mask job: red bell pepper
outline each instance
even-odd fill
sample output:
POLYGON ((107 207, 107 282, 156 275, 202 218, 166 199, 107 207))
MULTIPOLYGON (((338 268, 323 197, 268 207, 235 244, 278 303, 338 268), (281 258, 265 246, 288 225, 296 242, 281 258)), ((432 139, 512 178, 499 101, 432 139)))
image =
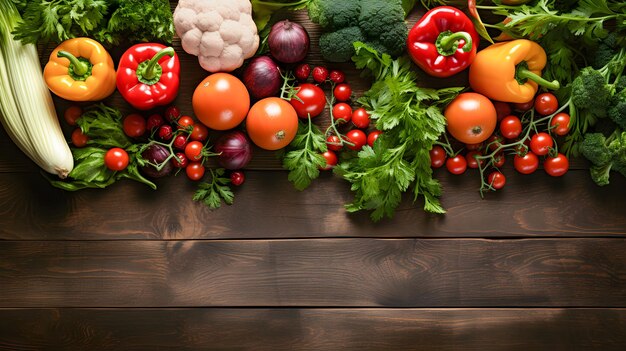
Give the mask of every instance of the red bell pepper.
POLYGON ((480 39, 471 20, 461 11, 453 7, 447 6, 439 6, 428 11, 410 30, 407 40, 408 52, 415 63, 429 75, 437 77, 448 77, 458 73, 469 67, 475 58, 480 39))
POLYGON ((176 98, 179 88, 179 78, 180 66, 178 57, 173 48, 154 43, 143 43, 134 45, 123 54, 119 63, 116 82, 117 88, 126 101, 138 110, 148 110, 160 106, 169 104, 176 98))

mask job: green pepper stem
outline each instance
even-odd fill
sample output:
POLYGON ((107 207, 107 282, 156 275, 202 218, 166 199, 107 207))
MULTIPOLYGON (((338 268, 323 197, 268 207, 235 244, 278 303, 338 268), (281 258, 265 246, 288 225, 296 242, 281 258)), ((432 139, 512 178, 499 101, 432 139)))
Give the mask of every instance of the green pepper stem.
POLYGON ((85 75, 88 71, 89 67, 86 63, 82 62, 75 56, 69 52, 62 50, 57 52, 57 57, 62 58, 66 58, 70 61, 70 65, 73 66, 73 70, 76 75, 81 76, 85 75))
POLYGON ((158 62, 162 57, 166 56, 174 56, 175 52, 172 47, 164 48, 155 54, 149 61, 143 73, 143 77, 148 80, 152 80, 158 73, 155 69, 158 62))
POLYGON ((465 43, 462 48, 464 52, 468 52, 472 50, 473 44, 473 40, 470 34, 466 32, 461 31, 457 32, 447 31, 440 33, 436 41, 436 46, 438 51, 440 55, 447 56, 453 55, 459 47, 459 41, 464 39, 465 43))
POLYGON ((560 84, 557 80, 549 81, 534 73, 525 67, 519 67, 516 71, 516 75, 518 79, 526 80, 530 80, 536 83, 540 86, 544 87, 551 90, 556 90, 560 88, 560 84))

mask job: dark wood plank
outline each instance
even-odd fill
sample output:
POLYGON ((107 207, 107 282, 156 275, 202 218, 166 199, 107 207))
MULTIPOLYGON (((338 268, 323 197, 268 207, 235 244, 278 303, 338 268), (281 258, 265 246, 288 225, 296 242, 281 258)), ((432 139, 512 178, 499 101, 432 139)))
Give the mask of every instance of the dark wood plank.
POLYGON ((626 340, 626 311, 621 309, 343 309, 110 309, 0 309, 0 348, 15 350, 115 350, 290 350, 458 350, 477 351, 500 350, 568 351, 581 350, 622 350, 626 340))
POLYGON ((504 307, 527 306, 558 307, 626 307, 626 239, 572 239, 490 240, 468 239, 419 240, 401 239, 383 240, 369 239, 293 240, 129 242, 120 241, 98 242, 0 242, 0 307, 132 307, 265 306, 440 307, 504 307))
POLYGON ((576 237, 626 236, 626 195, 626 179, 616 176, 609 187, 597 187, 590 179, 587 171, 572 171, 563 178, 553 179, 541 174, 522 176, 511 170, 507 173, 508 185, 500 192, 488 194, 483 201, 477 191, 479 174, 474 171, 460 177, 452 176, 443 170, 436 173, 444 185, 443 205, 448 209, 448 214, 441 216, 423 213, 420 202, 413 205, 409 196, 393 218, 373 225, 367 213, 348 214, 342 206, 353 199, 347 184, 331 174, 325 175, 304 192, 297 192, 288 181, 286 172, 247 172, 246 184, 236 190, 235 204, 212 212, 202 204, 190 200, 197 185, 180 176, 160 181, 156 191, 130 181, 123 181, 105 190, 85 190, 72 193, 52 188, 40 174, 0 174, 0 240, 62 240, 161 239, 223 239, 355 236, 364 237, 515 237, 571 236, 576 237))

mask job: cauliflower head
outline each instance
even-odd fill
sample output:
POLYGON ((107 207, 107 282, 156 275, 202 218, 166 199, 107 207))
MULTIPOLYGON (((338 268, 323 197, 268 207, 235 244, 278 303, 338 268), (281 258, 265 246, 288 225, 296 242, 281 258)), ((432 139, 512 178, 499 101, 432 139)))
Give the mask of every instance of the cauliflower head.
POLYGON ((212 72, 230 72, 242 66, 245 59, 252 57, 258 49, 259 39, 256 26, 252 18, 252 7, 249 0, 180 0, 174 12, 174 23, 177 35, 181 38, 182 47, 187 53, 197 56, 202 69, 212 72))

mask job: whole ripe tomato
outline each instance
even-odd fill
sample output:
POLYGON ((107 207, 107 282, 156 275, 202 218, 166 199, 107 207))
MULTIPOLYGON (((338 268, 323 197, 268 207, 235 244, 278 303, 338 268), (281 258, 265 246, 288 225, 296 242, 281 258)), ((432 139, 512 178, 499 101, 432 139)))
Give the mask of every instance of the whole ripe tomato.
POLYGON ((513 106, 514 110, 518 111, 519 112, 525 112, 530 110, 534 105, 534 99, 531 99, 530 101, 523 103, 514 103, 513 106))
POLYGON ((544 162, 543 166, 547 174, 554 177, 558 177, 562 176, 568 172, 569 168, 569 163, 568 158, 563 154, 559 153, 554 157, 547 157, 544 162))
POLYGON ((358 128, 363 129, 365 129, 369 127, 370 121, 370 117, 366 110, 363 108, 358 108, 353 111, 351 119, 353 124, 358 128))
POLYGON ((558 108, 558 101, 555 95, 551 93, 540 93, 536 98, 534 104, 535 110, 540 114, 545 116, 550 115, 556 112, 558 108))
POLYGON ((496 127, 497 121, 497 115, 496 110, 492 102, 486 97, 477 93, 462 93, 449 104, 444 113, 447 120, 447 129, 454 138, 461 142, 468 144, 475 144, 485 141, 492 134, 496 127))
POLYGON ((493 157, 493 161, 492 165, 497 168, 500 168, 504 166, 506 159, 506 158, 503 152, 501 150, 500 152, 499 152, 493 157))
POLYGON ((89 139, 87 135, 82 132, 81 128, 77 128, 72 132, 71 136, 71 140, 73 145, 78 148, 81 148, 86 146, 89 139))
POLYGON ((205 170, 205 168, 202 162, 196 161, 198 162, 190 162, 186 168, 185 169, 187 176, 190 180, 196 181, 200 180, 204 176, 205 170))
POLYGON ((382 131, 378 130, 374 130, 367 135, 367 143, 370 147, 374 147, 374 144, 375 142, 382 133, 382 131))
POLYGON ((338 163, 338 159, 335 153, 336 152, 330 151, 332 150, 328 150, 321 155, 325 158, 326 162, 326 166, 319 169, 324 170, 329 170, 333 168, 338 163))
POLYGON ((363 146, 367 143, 367 138, 366 134, 362 131, 358 129, 353 129, 346 134, 346 138, 348 142, 352 143, 354 145, 348 145, 348 148, 352 150, 361 150, 363 146))
POLYGON ((144 117, 138 114, 131 114, 126 116, 123 120, 123 129, 125 134, 130 137, 135 138, 142 136, 146 131, 146 121, 144 117))
POLYGON ((517 116, 511 115, 504 118, 500 123, 500 132, 503 137, 507 139, 514 139, 518 137, 522 132, 522 124, 520 120, 517 116))
POLYGON ((232 184, 236 186, 239 186, 243 184, 245 180, 245 176, 243 172, 241 171, 235 171, 231 173, 230 178, 232 184))
POLYGON ((346 83, 341 83, 334 87, 333 93, 335 97, 338 101, 346 101, 350 100, 352 92, 351 86, 346 83))
MULTIPOLYGON (((465 158, 466 157, 467 164, 470 169, 475 169, 479 168, 479 161, 475 158, 483 155, 481 153, 480 151, 470 151, 466 154, 465 158)), ((480 160, 480 165, 484 164, 484 160, 480 160)))
POLYGON ((530 174, 536 171, 538 167, 539 163, 538 157, 532 152, 527 152, 524 156, 516 155, 514 157, 514 167, 519 173, 524 174, 530 174))
POLYGON ((497 121, 499 122, 505 117, 511 115, 512 110, 510 104, 506 102, 497 101, 493 101, 494 106, 496 109, 497 117, 497 121))
POLYGON ((492 187, 497 190, 501 189, 505 186, 506 182, 506 178, 502 173, 498 171, 494 171, 488 175, 487 181, 491 186, 492 187))
POLYGON ((550 150, 554 145, 554 141, 550 135, 544 132, 541 132, 536 134, 531 137, 530 146, 531 151, 537 155, 542 156, 548 154, 550 150))
POLYGON ((184 152, 187 158, 192 161, 198 161, 203 158, 202 157, 203 145, 201 142, 197 141, 190 141, 185 147, 185 148, 184 152))
POLYGON ((195 122, 194 121, 192 117, 188 116, 182 116, 178 119, 177 123, 178 125, 177 129, 182 130, 184 130, 191 129, 195 122))
POLYGON ((443 166, 446 162, 446 160, 447 156, 445 151, 442 146, 436 145, 429 151, 429 152, 431 163, 431 167, 434 168, 439 168, 443 166))
POLYGON ((113 171, 122 171, 128 166, 129 162, 129 155, 124 149, 115 147, 108 150, 105 154, 104 158, 104 162, 107 168, 113 171))
POLYGON ((208 131, 207 127, 200 123, 197 123, 193 125, 193 129, 190 135, 191 140, 203 142, 207 140, 209 135, 209 131, 208 131))
POLYGON ((336 135, 329 135, 326 140, 326 144, 328 149, 334 151, 338 151, 342 149, 343 145, 341 139, 336 135))
POLYGON ((253 105, 248 114, 246 126, 250 138, 258 147, 268 150, 278 150, 288 145, 294 138, 297 132, 298 126, 298 117, 296 112, 290 103, 280 98, 274 97, 269 97, 259 101, 253 105))
POLYGON ((192 104, 194 112, 198 119, 209 128, 216 130, 226 130, 234 128, 244 120, 250 107, 250 97, 248 92, 241 80, 230 74, 226 73, 214 73, 205 78, 195 89, 192 99, 192 104))
POLYGON ((561 112, 555 115, 552 119, 550 123, 552 130, 556 135, 563 136, 568 134, 570 130, 569 124, 571 119, 569 114, 561 112))
POLYGON ((451 157, 447 159, 446 163, 446 167, 449 172, 455 175, 459 175, 464 173, 466 171, 467 167, 467 162, 465 158, 465 157, 458 155, 457 156, 451 157))
POLYGON ((74 105, 67 108, 64 112, 64 118, 67 124, 71 126, 75 126, 77 124, 77 120, 82 116, 82 108, 74 105))
POLYGON ((308 83, 304 83, 296 88, 298 91, 294 98, 290 99, 290 104, 293 106, 299 118, 307 119, 310 113, 311 118, 318 116, 323 112, 326 105, 326 97, 323 90, 319 87, 313 84, 308 83))
POLYGON ((333 106, 332 111, 332 115, 335 120, 336 121, 341 124, 346 123, 350 121, 352 116, 352 110, 351 106, 346 103, 338 103, 333 106))

